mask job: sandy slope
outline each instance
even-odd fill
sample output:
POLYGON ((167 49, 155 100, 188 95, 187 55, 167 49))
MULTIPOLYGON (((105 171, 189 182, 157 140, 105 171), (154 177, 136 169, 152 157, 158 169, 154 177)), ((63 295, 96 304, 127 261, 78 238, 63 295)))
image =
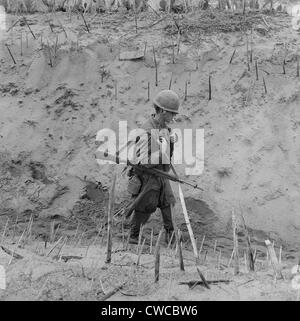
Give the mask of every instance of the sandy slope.
MULTIPOLYGON (((147 101, 147 83, 151 84, 151 98, 159 89, 167 88, 172 74, 172 87, 181 96, 184 115, 176 125, 182 128, 205 128, 205 169, 200 177, 185 177, 205 188, 202 192, 183 187, 195 232, 199 240, 206 234, 209 246, 217 238, 227 252, 231 253, 230 220, 232 208, 242 211, 258 248, 267 237, 276 240, 277 250, 281 244, 289 257, 296 262, 300 239, 299 192, 299 145, 297 133, 299 129, 299 80, 296 76, 296 54, 299 35, 291 28, 290 17, 280 14, 275 17, 265 16, 266 23, 257 24, 253 30, 253 62, 247 71, 246 38, 241 32, 229 33, 197 34, 192 32, 182 37, 176 63, 172 65, 172 45, 177 42, 176 27, 173 36, 163 28, 171 24, 168 18, 150 27, 157 18, 154 14, 142 13, 139 18, 137 35, 134 31, 134 17, 121 13, 87 18, 91 23, 91 33, 84 32, 82 19, 74 16, 70 19, 60 12, 55 15, 33 15, 28 18, 37 40, 33 39, 26 26, 18 26, 4 35, 18 63, 14 65, 2 41, 0 49, 0 80, 0 144, 1 148, 0 203, 1 227, 9 217, 9 228, 12 232, 15 219, 19 220, 18 232, 22 233, 22 223, 27 222, 31 214, 35 216, 34 231, 42 236, 49 233, 49 222, 51 217, 61 224, 61 232, 74 234, 78 221, 94 234, 100 218, 104 220, 106 192, 89 185, 89 196, 94 193, 99 202, 79 199, 86 196, 85 189, 89 181, 100 181, 103 187, 109 187, 113 171, 118 170, 117 194, 119 203, 128 197, 125 192, 126 180, 120 176, 122 167, 99 167, 94 158, 96 132, 103 127, 117 128, 119 119, 127 120, 130 128, 136 127, 135 120, 151 113, 151 103, 147 101), (125 51, 143 51, 146 41, 147 47, 145 59, 137 61, 119 61, 119 54, 125 51), (159 86, 154 85, 155 74, 152 47, 155 47, 159 68, 159 86), (208 79, 210 73, 212 78, 212 100, 208 102, 208 79), (185 81, 188 81, 188 98, 183 102, 185 81), (256 80, 254 61, 257 59, 260 79, 256 80), (232 64, 228 63, 235 48, 236 52, 232 64), (47 45, 51 47, 52 68, 47 45), (286 62, 284 75, 282 66, 284 57, 286 62), (263 76, 267 87, 266 94, 263 85, 263 76), (60 26, 61 21, 64 26, 66 35, 60 26), (20 42, 22 30, 22 57, 20 42), (118 94, 115 98, 115 83, 118 94), (53 24, 51 33, 49 21, 53 24)), ((176 205, 177 223, 185 230, 179 203, 176 205)), ((150 224, 159 230, 159 219, 155 216, 150 224)), ((184 178, 184 167, 176 166, 179 172, 184 178)), ((8 25, 12 24, 17 17, 9 16, 8 25)))

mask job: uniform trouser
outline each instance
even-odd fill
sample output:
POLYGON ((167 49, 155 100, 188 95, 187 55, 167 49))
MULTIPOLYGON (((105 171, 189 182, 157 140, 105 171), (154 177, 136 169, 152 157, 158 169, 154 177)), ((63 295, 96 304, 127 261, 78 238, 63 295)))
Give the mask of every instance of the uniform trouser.
POLYGON ((174 229, 172 220, 171 205, 163 206, 165 207, 159 206, 158 202, 160 194, 160 192, 156 190, 151 190, 147 192, 141 201, 136 208, 133 215, 131 222, 131 237, 135 238, 138 237, 141 225, 146 224, 151 215, 156 209, 158 207, 160 208, 162 215, 164 227, 167 232, 171 233, 174 229))

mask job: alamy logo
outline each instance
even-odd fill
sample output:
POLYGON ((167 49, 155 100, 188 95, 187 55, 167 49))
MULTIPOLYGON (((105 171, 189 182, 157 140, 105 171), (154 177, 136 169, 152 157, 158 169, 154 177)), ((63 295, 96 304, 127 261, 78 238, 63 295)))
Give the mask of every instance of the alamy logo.
POLYGON ((170 164, 171 160, 171 145, 173 145, 173 152, 172 163, 185 165, 185 175, 199 175, 203 172, 204 166, 204 129, 195 129, 187 128, 182 130, 178 128, 174 129, 169 133, 168 129, 152 129, 146 132, 144 129, 139 128, 133 129, 128 133, 127 121, 119 121, 118 133, 112 129, 106 128, 99 130, 96 136, 96 142, 98 146, 96 154, 96 158, 99 165, 108 164, 125 164, 129 161, 134 164, 150 164, 154 165, 159 164, 170 164))

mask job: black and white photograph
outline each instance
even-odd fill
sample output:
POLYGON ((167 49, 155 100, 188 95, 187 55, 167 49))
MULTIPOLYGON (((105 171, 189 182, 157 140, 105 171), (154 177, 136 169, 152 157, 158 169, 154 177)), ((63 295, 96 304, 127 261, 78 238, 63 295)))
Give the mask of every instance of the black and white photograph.
POLYGON ((0 0, 0 301, 96 301, 99 318, 110 317, 201 316, 200 301, 300 301, 300 0, 0 0))

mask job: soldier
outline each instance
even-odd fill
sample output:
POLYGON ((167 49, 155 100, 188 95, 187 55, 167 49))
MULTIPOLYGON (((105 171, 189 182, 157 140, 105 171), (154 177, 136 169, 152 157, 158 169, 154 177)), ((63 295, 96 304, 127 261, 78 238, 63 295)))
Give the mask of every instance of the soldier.
MULTIPOLYGON (((163 90, 154 98, 153 102, 155 113, 141 126, 145 133, 137 138, 135 149, 140 163, 147 167, 154 168, 168 172, 170 168, 173 151, 174 139, 170 134, 170 129, 168 125, 178 113, 180 103, 179 98, 175 92, 171 90, 163 90)), ((151 213, 155 212, 156 208, 160 208, 166 233, 166 242, 168 242, 174 230, 172 219, 171 208, 175 203, 175 199, 168 179, 156 176, 144 172, 137 165, 128 172, 129 179, 128 190, 135 196, 143 192, 143 196, 135 206, 131 222, 130 243, 135 245, 138 241, 140 227, 146 223, 150 217, 151 213)))

